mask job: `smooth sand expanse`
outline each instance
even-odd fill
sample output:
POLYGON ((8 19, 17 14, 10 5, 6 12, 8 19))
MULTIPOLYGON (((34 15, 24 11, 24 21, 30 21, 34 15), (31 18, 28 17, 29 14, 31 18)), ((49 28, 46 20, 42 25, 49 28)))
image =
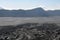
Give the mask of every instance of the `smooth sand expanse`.
POLYGON ((60 16, 56 16, 54 17, 0 17, 0 26, 10 25, 14 25, 26 23, 55 23, 60 24, 60 16))

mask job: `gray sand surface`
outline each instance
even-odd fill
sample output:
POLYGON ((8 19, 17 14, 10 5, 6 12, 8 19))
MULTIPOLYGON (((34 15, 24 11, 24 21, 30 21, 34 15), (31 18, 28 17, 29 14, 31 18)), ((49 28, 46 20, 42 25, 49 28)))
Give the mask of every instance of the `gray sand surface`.
POLYGON ((0 26, 7 25, 15 25, 25 23, 48 23, 46 22, 51 23, 55 23, 60 24, 60 17, 58 16, 54 17, 0 17, 0 26))

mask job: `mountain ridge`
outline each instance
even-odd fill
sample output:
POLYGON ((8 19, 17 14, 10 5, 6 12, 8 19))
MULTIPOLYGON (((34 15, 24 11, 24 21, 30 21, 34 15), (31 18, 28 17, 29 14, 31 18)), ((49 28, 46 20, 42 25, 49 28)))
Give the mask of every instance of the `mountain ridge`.
POLYGON ((52 11, 52 10, 45 11, 43 8, 39 7, 40 8, 36 8, 29 10, 17 9, 19 10, 12 10, 0 9, 0 17, 42 17, 55 16, 60 16, 60 10, 56 10, 52 11))

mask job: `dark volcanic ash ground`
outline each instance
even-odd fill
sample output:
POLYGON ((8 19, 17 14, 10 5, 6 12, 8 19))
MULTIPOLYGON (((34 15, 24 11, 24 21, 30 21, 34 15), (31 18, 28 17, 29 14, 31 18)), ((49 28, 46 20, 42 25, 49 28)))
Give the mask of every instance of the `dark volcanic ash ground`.
POLYGON ((26 24, 21 24, 13 26, 12 25, 8 26, 1 26, 5 28, 0 29, 0 40, 60 40, 60 26, 56 25, 58 24, 52 23, 45 23, 41 24, 37 23, 24 23, 26 24))

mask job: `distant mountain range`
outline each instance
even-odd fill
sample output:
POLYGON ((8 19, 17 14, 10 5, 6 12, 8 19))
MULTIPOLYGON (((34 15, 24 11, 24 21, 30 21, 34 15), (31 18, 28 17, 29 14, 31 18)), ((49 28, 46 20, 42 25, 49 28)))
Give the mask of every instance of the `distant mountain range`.
POLYGON ((17 10, 12 10, 0 9, 0 17, 42 17, 55 16, 60 16, 60 10, 50 10, 46 11, 42 8, 34 8, 36 9, 26 10, 21 10, 23 9, 17 10))

